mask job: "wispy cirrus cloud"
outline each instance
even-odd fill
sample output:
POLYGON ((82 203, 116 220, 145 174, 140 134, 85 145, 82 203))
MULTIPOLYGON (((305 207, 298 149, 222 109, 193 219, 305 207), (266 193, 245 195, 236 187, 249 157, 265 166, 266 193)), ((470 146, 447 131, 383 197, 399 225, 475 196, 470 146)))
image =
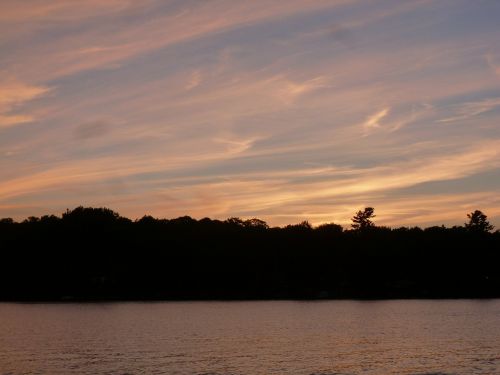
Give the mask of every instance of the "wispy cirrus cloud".
POLYGON ((49 87, 28 85, 15 80, 11 79, 0 82, 0 128, 10 127, 15 125, 33 121, 34 117, 29 114, 24 114, 16 113, 16 109, 20 108, 25 103, 44 95, 50 91, 49 87))
MULTIPOLYGON (((32 24, 38 21, 48 22, 46 21, 72 22, 76 19, 84 19, 101 14, 106 14, 125 10, 134 6, 135 1, 127 0, 90 0, 83 2, 77 2, 70 0, 62 0, 42 2, 29 0, 21 2, 13 0, 4 0, 2 3, 2 12, 0 16, 0 20, 9 23, 28 22, 32 24)), ((150 1, 146 0, 141 4, 145 5, 150 1)))
POLYGON ((387 107, 379 111, 367 117, 367 118, 363 124, 363 127, 366 135, 368 134, 375 129, 382 127, 380 123, 383 118, 385 118, 389 113, 390 109, 391 108, 387 107))
POLYGON ((500 107, 500 98, 496 97, 473 102, 468 102, 454 106, 457 108, 455 110, 456 114, 455 116, 442 119, 438 120, 438 122, 452 122, 467 119, 493 110, 500 107))
MULTIPOLYGON (((178 4, 166 4, 156 1, 138 2, 113 0, 76 3, 69 1, 55 1, 44 4, 33 4, 8 1, 0 6, 1 13, 16 26, 24 20, 30 20, 31 28, 17 30, 29 41, 30 37, 36 40, 33 34, 40 28, 48 27, 58 31, 49 43, 33 44, 33 51, 44 54, 45 58, 34 67, 27 59, 32 52, 21 48, 16 52, 21 61, 17 61, 16 70, 26 77, 35 80, 40 73, 49 80, 87 70, 119 66, 120 62, 161 48, 239 27, 289 16, 305 11, 311 11, 340 6, 353 2, 353 0, 343 0, 333 4, 326 0, 321 0, 305 5, 302 1, 294 0, 287 2, 286 8, 279 3, 270 3, 261 1, 234 3, 229 4, 225 1, 212 1, 203 3, 188 1, 178 4), (81 24, 81 32, 64 33, 69 24, 81 24), (133 14, 141 15, 142 12, 150 17, 139 17, 131 23, 127 17, 133 14), (95 27, 85 27, 86 22, 95 27)), ((11 59, 7 59, 7 63, 14 63, 11 59)))
POLYGON ((0 4, 1 76, 17 78, 0 98, 0 215, 20 215, 52 212, 79 204, 108 205, 129 216, 151 213, 160 216, 259 216, 277 225, 302 220, 348 222, 354 211, 365 205, 375 205, 382 224, 419 222, 459 219, 459 212, 476 204, 486 204, 489 213, 500 206, 493 198, 499 188, 494 179, 474 179, 470 177, 498 169, 498 90, 497 71, 498 9, 495 4, 461 3, 454 8, 428 1, 402 2, 387 0, 369 4, 353 0, 304 2, 300 0, 236 2, 227 0, 167 2, 152 0, 142 2, 114 0, 23 2, 7 0, 0 4), (470 195, 460 194, 452 183, 439 202, 431 193, 400 193, 409 187, 455 180, 469 185, 470 195), (37 126, 25 127, 12 125, 35 120, 37 126))
MULTIPOLYGON (((382 200, 385 192, 431 181, 442 181, 460 178, 494 168, 500 168, 499 141, 479 143, 461 153, 443 156, 427 157, 368 168, 356 168, 316 167, 301 169, 289 169, 249 173, 236 172, 203 177, 165 177, 192 165, 193 160, 210 166, 210 161, 205 158, 171 160, 167 158, 152 163, 150 157, 139 160, 117 158, 64 163, 55 168, 25 177, 4 181, 0 190, 0 202, 23 198, 29 200, 30 196, 43 192, 49 196, 57 197, 57 191, 64 191, 76 201, 86 189, 97 184, 107 190, 117 178, 127 182, 130 192, 121 193, 116 199, 127 199, 132 202, 144 200, 135 193, 145 188, 153 191, 149 198, 157 197, 159 201, 164 194, 177 202, 174 208, 163 207, 165 215, 180 215, 183 209, 200 216, 208 207, 200 202, 199 197, 204 197, 210 207, 210 202, 223 202, 214 213, 220 217, 229 216, 233 213, 253 215, 257 214, 265 219, 275 219, 276 212, 285 212, 298 207, 309 207, 308 212, 315 212, 311 219, 319 215, 326 217, 345 206, 346 202, 365 202, 382 200)), ((243 156, 252 140, 238 142, 221 140, 225 144, 229 146, 224 155, 231 158, 237 155, 243 156)), ((110 191, 105 199, 114 200, 110 191)), ((400 202, 404 207, 416 207, 400 202)), ((343 217, 341 223, 349 218, 343 217)))

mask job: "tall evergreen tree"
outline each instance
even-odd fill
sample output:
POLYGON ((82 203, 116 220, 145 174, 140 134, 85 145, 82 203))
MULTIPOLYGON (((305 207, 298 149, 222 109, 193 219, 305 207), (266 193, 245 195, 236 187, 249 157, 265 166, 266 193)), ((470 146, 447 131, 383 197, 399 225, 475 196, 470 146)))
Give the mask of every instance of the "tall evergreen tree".
POLYGON ((375 226, 371 219, 375 217, 374 212, 374 208, 370 207, 366 207, 363 212, 362 210, 358 211, 355 216, 351 219, 353 223, 351 225, 352 228, 356 230, 363 230, 367 228, 375 226))

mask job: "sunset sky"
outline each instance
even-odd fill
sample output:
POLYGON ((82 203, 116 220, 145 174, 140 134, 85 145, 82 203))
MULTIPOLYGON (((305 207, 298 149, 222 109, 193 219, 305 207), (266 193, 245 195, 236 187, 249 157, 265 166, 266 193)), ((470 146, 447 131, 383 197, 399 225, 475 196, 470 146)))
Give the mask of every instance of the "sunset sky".
POLYGON ((327 221, 347 225, 354 212, 366 206, 375 207, 377 225, 461 225, 470 211, 480 208, 498 228, 500 223, 500 0, 384 1, 324 0, 180 0, 176 1, 134 0, 1 0, 0 5, 0 216, 21 219, 31 215, 56 214, 79 205, 108 207, 133 220, 146 214, 169 218, 187 215, 197 218, 258 217, 276 226, 308 220, 316 225, 327 221))

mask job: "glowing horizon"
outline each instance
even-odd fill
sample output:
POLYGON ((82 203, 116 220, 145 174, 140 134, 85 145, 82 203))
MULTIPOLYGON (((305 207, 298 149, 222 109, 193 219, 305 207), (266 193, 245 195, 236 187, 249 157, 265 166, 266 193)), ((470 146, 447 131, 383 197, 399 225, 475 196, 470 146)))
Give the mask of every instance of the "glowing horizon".
POLYGON ((0 217, 22 218, 59 213, 77 206, 108 207, 131 219, 147 215, 170 218, 187 215, 197 218, 257 217, 277 226, 308 220, 315 225, 326 222, 348 225, 354 212, 367 206, 375 207, 377 225, 462 225, 468 213, 478 208, 499 228, 500 224, 500 2, 439 1, 305 1, 299 0, 238 2, 226 0, 203 1, 55 0, 45 2, 4 0, 0 5, 0 217))

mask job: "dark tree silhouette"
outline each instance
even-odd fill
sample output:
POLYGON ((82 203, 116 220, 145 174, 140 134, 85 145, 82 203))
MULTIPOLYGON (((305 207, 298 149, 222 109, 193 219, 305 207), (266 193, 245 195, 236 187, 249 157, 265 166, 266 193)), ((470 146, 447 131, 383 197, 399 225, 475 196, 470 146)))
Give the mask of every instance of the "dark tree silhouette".
POLYGON ((324 233, 333 233, 340 234, 343 232, 343 228, 341 225, 333 223, 327 223, 319 225, 316 229, 316 231, 324 233))
POLYGON ((494 226, 490 224, 488 220, 486 215, 479 210, 476 210, 467 215, 469 222, 464 224, 466 229, 472 232, 488 232, 494 229, 494 226))
POLYGON ((287 229, 291 231, 298 231, 296 232, 309 231, 313 229, 312 225, 306 220, 296 224, 292 224, 285 226, 285 229, 287 229))
POLYGON ((355 216, 351 219, 353 223, 351 225, 352 228, 356 230, 364 230, 371 227, 374 227, 374 224, 371 219, 375 217, 374 212, 374 208, 370 207, 366 207, 363 212, 362 210, 358 211, 355 216))
POLYGON ((485 215, 478 211, 471 213, 467 224, 450 228, 439 226, 427 228, 394 228, 375 226, 372 221, 374 210, 369 206, 353 217, 353 230, 345 230, 339 225, 331 223, 314 227, 308 221, 283 227, 270 227, 259 218, 243 219, 235 217, 223 221, 206 218, 197 220, 188 216, 171 219, 147 217, 132 221, 107 208, 78 207, 59 216, 31 217, 19 223, 9 218, 0 219, 0 300, 58 300, 154 300, 219 299, 389 298, 500 298, 500 231, 493 233, 485 215))
POLYGON ((237 217, 231 217, 225 220, 226 223, 236 226, 244 226, 245 224, 243 220, 237 217))
POLYGON ((79 222, 90 222, 94 223, 97 222, 101 223, 106 222, 113 222, 120 218, 119 214, 107 208, 88 208, 80 206, 72 210, 67 209, 65 213, 62 214, 62 219, 66 221, 79 222))
POLYGON ((257 218, 254 218, 244 221, 244 225, 247 227, 259 228, 263 229, 267 229, 269 228, 268 224, 264 221, 257 218))

